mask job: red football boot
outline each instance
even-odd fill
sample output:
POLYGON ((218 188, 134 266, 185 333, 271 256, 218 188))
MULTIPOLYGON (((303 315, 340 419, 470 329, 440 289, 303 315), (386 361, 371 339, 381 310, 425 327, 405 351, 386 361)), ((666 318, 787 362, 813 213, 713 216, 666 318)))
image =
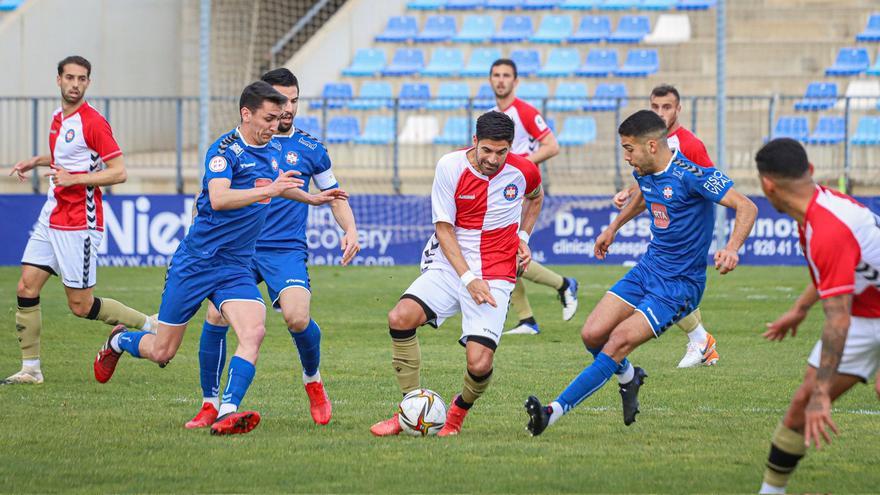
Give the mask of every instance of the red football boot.
POLYGON ((468 410, 461 408, 455 404, 455 400, 454 398, 450 408, 448 411, 446 421, 443 427, 437 435, 441 437, 456 435, 460 433, 463 422, 468 412, 468 410))
POLYGON ((97 355, 93 364, 94 374, 97 381, 101 383, 106 383, 112 378, 119 359, 122 354, 114 351, 110 343, 114 336, 127 330, 123 325, 117 325, 111 332, 108 338, 97 355))
POLYGON ((395 413, 391 418, 377 423, 370 428, 370 432, 375 436, 381 437, 384 436, 393 436, 401 433, 402 429, 399 423, 398 413, 395 413))
POLYGON ((209 427, 217 420, 218 414, 217 408, 211 402, 205 402, 195 417, 184 425, 188 429, 192 429, 209 427))
POLYGON ((305 389, 309 399, 310 405, 310 412, 314 422, 320 425, 326 425, 330 421, 332 413, 332 407, 322 382, 317 382, 305 383, 305 389))
POLYGON ((217 419, 211 426, 211 435, 217 435, 244 434, 250 432, 259 424, 261 417, 259 413, 255 411, 246 411, 227 414, 217 419))

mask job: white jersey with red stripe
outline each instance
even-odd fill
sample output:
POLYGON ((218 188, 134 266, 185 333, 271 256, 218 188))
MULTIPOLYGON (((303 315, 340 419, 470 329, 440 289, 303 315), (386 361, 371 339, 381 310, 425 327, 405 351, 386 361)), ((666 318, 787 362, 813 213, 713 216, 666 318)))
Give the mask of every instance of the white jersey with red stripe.
POLYGON ((538 150, 540 146, 540 140, 551 132, 543 118, 536 108, 520 99, 516 98, 510 106, 503 110, 499 109, 497 105, 491 110, 501 111, 507 115, 513 120, 515 127, 514 139, 511 147, 511 151, 516 154, 522 156, 528 156, 538 150))
MULTIPOLYGON (((483 175, 470 164, 467 157, 468 150, 460 150, 445 155, 439 160, 432 189, 432 223, 444 222, 454 225, 456 237, 463 256, 469 268, 476 276, 485 280, 504 280, 515 283, 516 273, 516 254, 519 244, 518 232, 524 197, 537 189, 541 183, 540 171, 533 162, 509 152, 505 164, 492 176, 483 175)), ((422 258, 422 270, 441 269, 456 273, 439 246, 435 233, 429 241, 422 258)))
MULTIPOLYGON (((103 169, 104 163, 122 154, 107 120, 95 109, 86 102, 81 105, 72 115, 64 116, 61 107, 53 113, 49 136, 49 146, 53 165, 73 174, 96 172, 103 169)), ((100 188, 96 186, 75 185, 63 187, 57 186, 50 180, 47 200, 41 211, 39 221, 53 229, 62 230, 92 230, 103 231, 103 208, 100 188)))
POLYGON ((880 246, 880 217, 851 197, 818 185, 806 212, 804 225, 799 228, 801 244, 808 262, 813 283, 822 299, 844 294, 853 294, 852 315, 867 318, 880 318, 880 246))

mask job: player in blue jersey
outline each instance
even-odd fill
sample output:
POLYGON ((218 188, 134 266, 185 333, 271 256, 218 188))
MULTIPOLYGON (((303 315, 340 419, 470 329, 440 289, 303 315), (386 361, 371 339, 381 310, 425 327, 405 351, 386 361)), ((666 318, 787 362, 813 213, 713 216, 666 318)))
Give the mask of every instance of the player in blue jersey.
POLYGON ((652 214, 652 238, 647 252, 637 265, 632 269, 606 293, 588 317, 581 332, 583 342, 594 359, 549 406, 543 406, 535 396, 530 396, 524 405, 530 418, 527 429, 536 436, 604 385, 613 375, 617 375, 623 404, 624 424, 632 424, 638 411, 638 391, 647 375, 641 368, 635 367, 625 358, 639 345, 662 334, 666 329, 698 306, 705 287, 706 258, 714 231, 714 202, 733 209, 736 214, 734 228, 727 245, 715 253, 715 268, 722 274, 730 272, 738 263, 737 253, 751 231, 757 212, 755 204, 733 188, 733 181, 719 170, 700 167, 668 147, 665 122, 652 111, 642 110, 628 117, 618 128, 626 161, 635 169, 633 173, 641 191, 596 239, 595 252, 597 258, 604 259, 618 229, 647 208, 652 214))
POLYGON ((236 412, 253 378, 260 345, 264 336, 265 307, 250 270, 257 237, 262 229, 271 200, 279 196, 298 197, 294 191, 304 183, 294 171, 279 172, 281 146, 272 138, 278 128, 286 98, 265 82, 259 81, 245 87, 240 99, 241 126, 220 137, 208 150, 201 192, 196 203, 197 213, 190 229, 175 253, 169 266, 159 311, 159 327, 156 334, 116 327, 94 361, 95 378, 103 384, 110 379, 123 352, 164 365, 172 358, 181 344, 188 320, 196 313, 204 299, 209 299, 236 328, 239 344, 229 366, 229 379, 219 417, 211 429, 212 434, 247 433, 259 423, 260 417, 256 411, 236 412))
MULTIPOLYGON (((282 313, 300 358, 303 382, 310 402, 310 413, 315 423, 325 425, 331 420, 332 408, 319 373, 321 329, 310 316, 311 289, 306 262, 308 257, 306 238, 308 207, 305 202, 287 201, 276 201, 270 204, 266 222, 257 241, 254 262, 254 273, 258 281, 265 281, 273 306, 282 313)), ((304 181, 303 194, 307 193, 308 183, 313 180, 319 189, 327 191, 339 188, 326 148, 318 140, 303 131, 292 127, 298 106, 299 88, 297 79, 286 67, 267 72, 260 78, 285 96, 287 100, 275 138, 281 146, 281 170, 297 170, 304 181)), ((196 416, 186 424, 187 429, 211 426, 218 414, 220 375, 225 359, 226 336, 228 324, 212 304, 208 311, 200 340, 199 359, 203 404, 196 416)), ((343 266, 348 264, 360 249, 354 215, 347 201, 341 199, 330 202, 331 211, 344 233, 341 240, 343 266)))

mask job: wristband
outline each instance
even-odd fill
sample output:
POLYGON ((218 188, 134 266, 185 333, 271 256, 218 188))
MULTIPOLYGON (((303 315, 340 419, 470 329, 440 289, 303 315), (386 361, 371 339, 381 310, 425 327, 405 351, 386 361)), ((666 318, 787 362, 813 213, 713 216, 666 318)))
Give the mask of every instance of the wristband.
POLYGON ((530 238, 530 234, 524 230, 520 230, 518 233, 519 238, 527 244, 528 244, 530 238))
POLYGON ((476 275, 475 275, 469 270, 468 270, 460 276, 460 279, 465 286, 466 287, 468 286, 470 282, 477 279, 476 275))

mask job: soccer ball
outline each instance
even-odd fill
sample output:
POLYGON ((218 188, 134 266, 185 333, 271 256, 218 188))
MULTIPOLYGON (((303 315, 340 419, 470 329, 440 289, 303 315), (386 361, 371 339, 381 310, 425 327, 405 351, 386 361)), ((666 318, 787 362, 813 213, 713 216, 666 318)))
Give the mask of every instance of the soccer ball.
POLYGON ((398 420, 403 432, 413 436, 426 436, 435 435, 441 430, 445 423, 447 412, 447 407, 441 396, 429 389, 417 389, 407 394, 399 404, 398 420))

